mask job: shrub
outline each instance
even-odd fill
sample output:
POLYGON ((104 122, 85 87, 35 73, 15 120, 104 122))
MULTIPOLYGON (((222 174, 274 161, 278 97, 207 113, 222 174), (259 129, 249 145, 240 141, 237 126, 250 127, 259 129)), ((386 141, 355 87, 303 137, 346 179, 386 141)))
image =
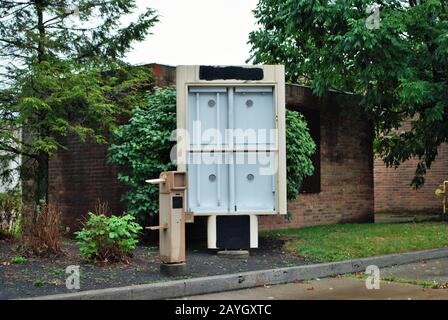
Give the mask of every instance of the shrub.
POLYGON ((61 246, 62 242, 61 221, 61 216, 60 212, 55 205, 42 203, 36 210, 35 214, 28 213, 23 215, 23 226, 21 243, 22 250, 29 254, 39 256, 51 254, 58 254, 62 253, 61 246))
POLYGON ((0 239, 5 238, 11 237, 18 233, 20 228, 20 222, 22 211, 22 201, 20 193, 0 193, 0 239))
MULTIPOLYGON (((127 202, 129 213, 137 217, 140 222, 144 222, 150 216, 158 215, 158 186, 145 183, 145 179, 158 178, 161 171, 175 170, 175 166, 170 161, 170 153, 175 142, 170 140, 172 131, 176 129, 176 95, 175 88, 156 89, 147 99, 148 103, 147 108, 135 108, 132 112, 131 120, 126 124, 119 127, 114 133, 114 142, 109 149, 109 158, 112 163, 123 166, 124 170, 119 174, 118 178, 129 187, 129 192, 125 194, 124 198, 127 202)), ((287 189, 288 199, 293 199, 297 197, 300 185, 305 177, 312 175, 314 169, 310 157, 314 154, 316 146, 309 133, 304 116, 297 112, 286 110, 287 172, 287 189)))
POLYGON ((294 199, 298 196, 301 183, 303 179, 313 174, 314 168, 311 159, 316 150, 316 145, 309 133, 306 120, 305 120, 303 115, 296 111, 286 110, 286 150, 287 172, 287 195, 288 199, 294 199))
POLYGON ((133 109, 130 121, 126 124, 119 127, 114 134, 114 142, 109 149, 110 162, 126 168, 118 174, 118 179, 129 187, 129 191, 123 197, 127 204, 127 212, 135 216, 140 223, 149 224, 149 218, 158 214, 158 186, 145 183, 145 179, 158 178, 162 171, 175 170, 175 166, 170 161, 170 151, 176 142, 170 140, 171 132, 176 129, 176 92, 174 88, 168 88, 162 89, 156 88, 153 94, 147 97, 147 106, 143 108, 138 107, 133 109))
POLYGON ((116 262, 120 261, 127 262, 127 258, 132 256, 132 252, 135 248, 138 241, 137 238, 139 232, 142 228, 139 224, 135 222, 135 218, 129 214, 124 215, 120 217, 113 215, 109 218, 104 215, 98 215, 90 212, 88 219, 83 229, 75 233, 80 245, 80 251, 83 256, 88 259, 104 262, 116 262))

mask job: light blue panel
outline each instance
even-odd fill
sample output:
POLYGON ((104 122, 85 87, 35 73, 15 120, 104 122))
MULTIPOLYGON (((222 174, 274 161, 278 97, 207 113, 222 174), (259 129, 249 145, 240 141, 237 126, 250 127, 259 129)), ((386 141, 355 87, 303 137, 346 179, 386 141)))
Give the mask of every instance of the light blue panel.
MULTIPOLYGON (((189 211, 217 213, 230 212, 246 212, 250 213, 275 211, 275 182, 276 176, 274 152, 230 152, 193 152, 189 154, 187 168, 188 179, 187 202, 189 211)), ((240 130, 232 134, 243 134, 247 140, 252 133, 253 142, 249 144, 236 138, 225 147, 259 147, 268 148, 274 146, 274 136, 270 136, 270 130, 275 128, 275 115, 273 91, 272 87, 243 87, 195 87, 189 88, 188 106, 188 119, 190 138, 190 146, 197 148, 224 146, 226 129, 233 129, 240 130), (260 129, 264 129, 265 141, 261 143, 259 139, 260 129), (205 135, 206 132, 213 133, 210 129, 218 131, 219 135, 205 135), (200 121, 200 132, 194 126, 194 121, 200 121)))
POLYGON ((188 180, 187 198, 189 211, 197 212, 227 212, 229 209, 229 167, 225 160, 225 154, 217 152, 213 153, 206 152, 202 153, 190 153, 187 166, 188 180))
POLYGON ((234 155, 235 185, 235 204, 238 211, 275 211, 275 180, 276 174, 274 153, 238 152, 234 155))
POLYGON ((263 147, 274 146, 274 136, 271 140, 270 129, 274 129, 275 112, 272 87, 236 87, 234 94, 234 128, 241 129, 247 133, 244 138, 234 140, 236 146, 249 146, 253 147, 257 145, 263 147), (261 141, 261 144, 259 139, 260 134, 265 137, 265 141, 261 141), (257 131, 264 128, 264 132, 257 131))
POLYGON ((193 87, 189 89, 188 109, 189 115, 188 124, 190 136, 190 145, 194 147, 222 145, 225 131, 228 125, 228 107, 227 88, 193 87), (197 126, 199 122, 201 126, 197 126))

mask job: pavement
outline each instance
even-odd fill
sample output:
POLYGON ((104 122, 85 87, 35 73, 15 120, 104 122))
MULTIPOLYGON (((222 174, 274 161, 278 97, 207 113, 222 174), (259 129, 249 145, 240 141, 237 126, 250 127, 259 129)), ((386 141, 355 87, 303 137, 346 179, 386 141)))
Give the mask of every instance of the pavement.
POLYGON ((399 266, 384 268, 380 271, 382 276, 389 276, 406 279, 418 281, 433 281, 439 284, 442 284, 448 282, 448 258, 441 258, 432 260, 422 261, 418 263, 405 264, 399 266))
POLYGON ((360 279, 353 276, 344 276, 306 281, 298 281, 294 283, 279 285, 259 287, 248 289, 196 296, 184 297, 183 300, 268 300, 272 299, 291 300, 314 300, 318 299, 329 300, 340 300, 344 299, 353 300, 448 300, 448 289, 438 289, 424 288, 418 281, 430 281, 442 284, 448 281, 448 258, 442 258, 380 269, 380 277, 400 279, 400 282, 384 280, 380 282, 379 289, 366 289, 366 279, 360 279), (410 283, 402 283, 405 281, 410 283))

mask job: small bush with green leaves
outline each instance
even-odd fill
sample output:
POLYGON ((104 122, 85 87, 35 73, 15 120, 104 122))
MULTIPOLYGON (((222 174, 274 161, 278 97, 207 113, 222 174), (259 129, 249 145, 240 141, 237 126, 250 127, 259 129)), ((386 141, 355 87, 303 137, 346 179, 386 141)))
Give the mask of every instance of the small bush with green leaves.
POLYGON ((117 216, 113 215, 109 217, 102 215, 97 215, 90 212, 87 220, 82 230, 75 233, 79 242, 81 254, 87 259, 104 262, 127 262, 129 257, 132 257, 132 253, 138 242, 137 238, 142 227, 137 223, 132 215, 128 214, 121 216, 117 216))

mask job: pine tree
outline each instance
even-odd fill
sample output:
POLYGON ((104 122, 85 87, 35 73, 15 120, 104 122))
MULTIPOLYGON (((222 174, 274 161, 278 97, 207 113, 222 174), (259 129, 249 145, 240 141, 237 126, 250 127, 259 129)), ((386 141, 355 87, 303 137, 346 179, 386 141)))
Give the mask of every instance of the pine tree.
POLYGON ((81 139, 102 143, 126 104, 132 103, 132 95, 122 94, 132 92, 131 87, 147 80, 147 76, 134 70, 122 60, 134 42, 144 40, 152 26, 159 20, 153 9, 148 8, 133 22, 123 26, 119 19, 135 12, 136 0, 0 0, 0 171, 6 180, 12 170, 5 164, 19 155, 28 167, 31 162, 37 170, 33 178, 36 182, 35 193, 35 203, 48 202, 48 171, 49 159, 58 150, 64 147, 65 136, 73 133, 81 139), (23 138, 17 134, 21 130, 23 138))

